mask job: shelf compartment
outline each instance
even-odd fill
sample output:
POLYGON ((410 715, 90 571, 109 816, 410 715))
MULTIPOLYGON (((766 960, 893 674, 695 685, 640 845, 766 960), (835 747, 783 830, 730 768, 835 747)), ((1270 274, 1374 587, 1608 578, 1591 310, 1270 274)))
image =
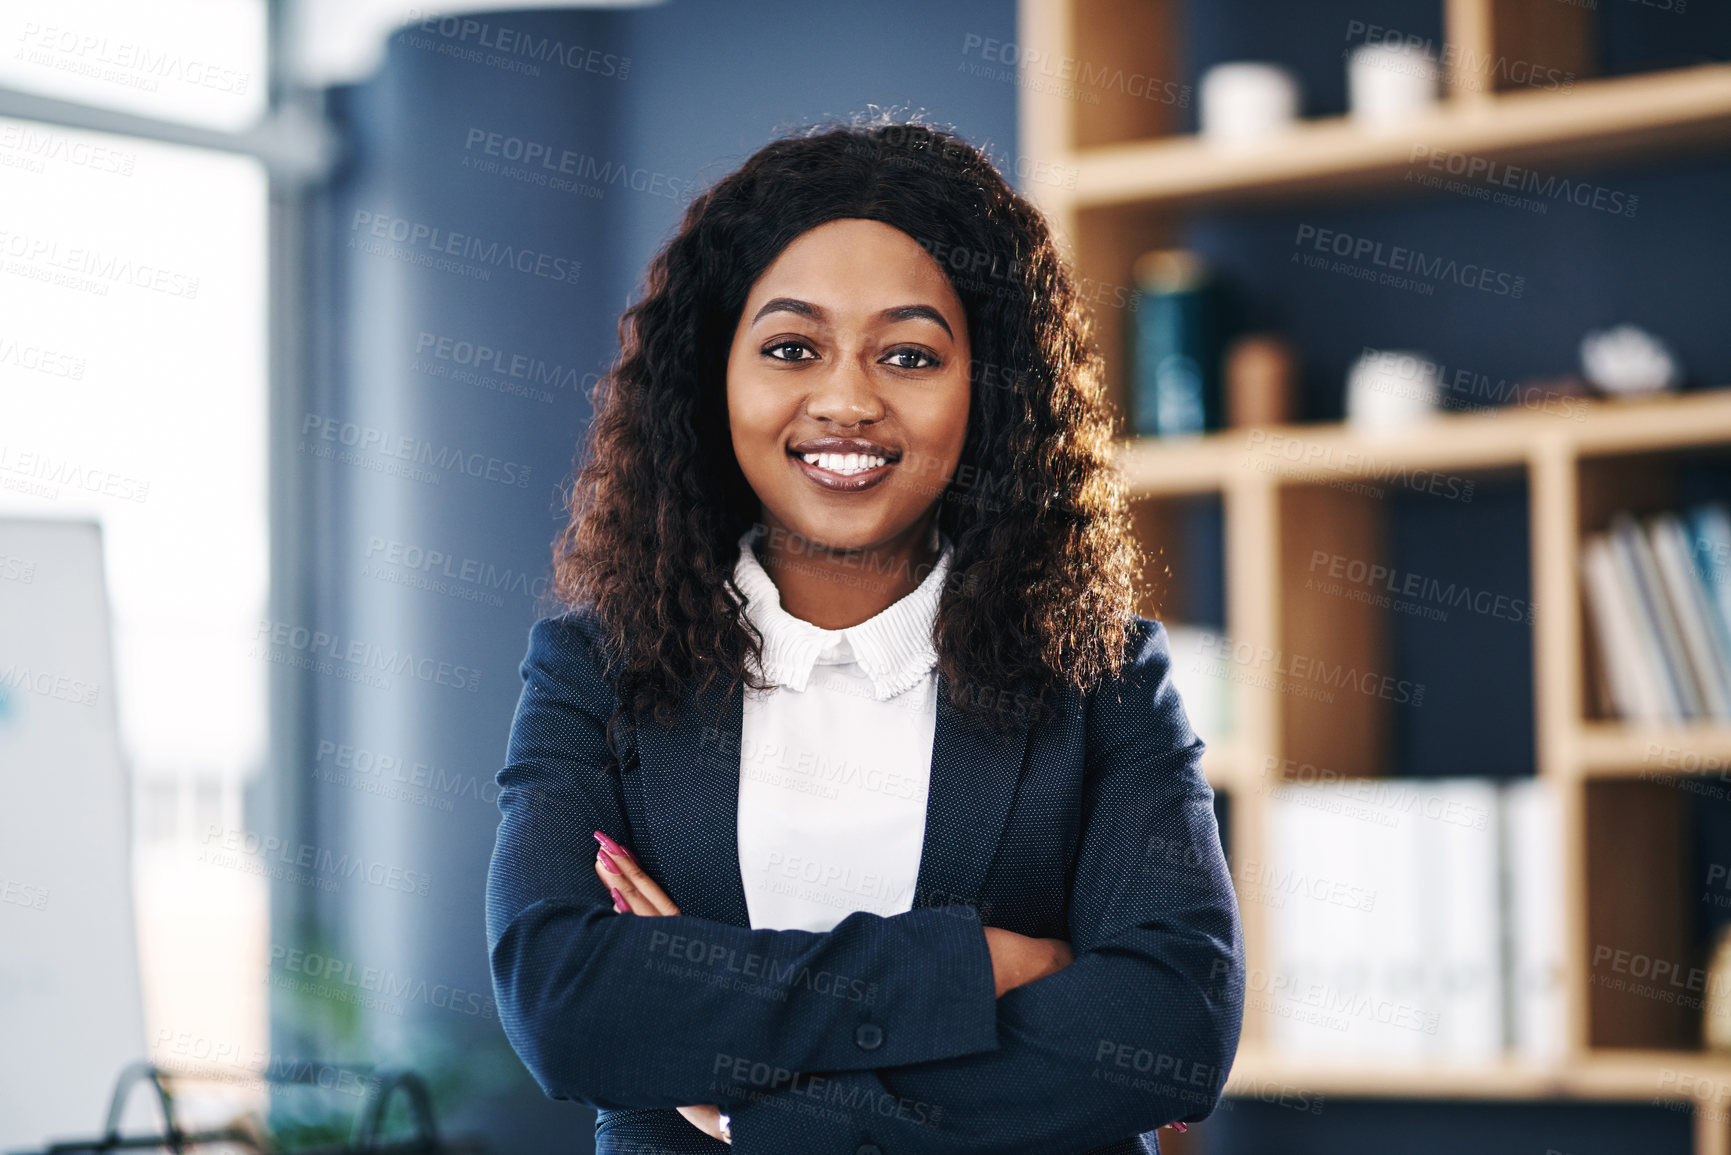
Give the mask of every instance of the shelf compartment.
MULTIPOLYGON (((1662 512, 1680 513, 1696 503, 1707 500, 1731 501, 1731 429, 1713 422, 1699 432, 1699 441, 1669 445, 1624 444, 1612 450, 1588 440, 1576 465, 1577 510, 1575 532, 1579 541, 1607 531, 1620 512, 1643 518, 1662 512)), ((1582 644, 1578 688, 1578 714, 1590 724, 1613 720, 1600 643, 1583 590, 1576 613, 1582 644)), ((1703 736, 1711 739, 1711 728, 1698 721, 1679 723, 1676 728, 1692 732, 1707 730, 1703 736)), ((1690 548, 1699 548, 1691 537, 1690 548)))
POLYGON ((1699 1053, 1700 1016, 1698 1007, 1669 989, 1668 975, 1689 973, 1703 964, 1695 945, 1688 859, 1691 835, 1687 793, 1660 781, 1602 780, 1589 782, 1585 787, 1586 932, 1578 962, 1585 979, 1589 1046, 1699 1053))
POLYGON ((1391 775, 1520 777, 1533 773, 1532 635, 1530 553, 1525 476, 1518 468, 1445 475, 1457 492, 1308 480, 1279 486, 1279 630, 1274 659, 1246 671, 1276 696, 1280 756, 1349 778, 1391 775), (1470 736, 1450 721, 1457 716, 1472 716, 1480 723, 1470 736))
POLYGON ((1310 564, 1318 552, 1361 566, 1380 563, 1387 555, 1385 516, 1377 501, 1363 493, 1325 486, 1294 485, 1280 493, 1279 579, 1281 590, 1281 627, 1271 676, 1279 683, 1280 750, 1286 759, 1325 768, 1342 777, 1375 776, 1386 772, 1393 741, 1389 713, 1374 696, 1311 684, 1314 674, 1325 682, 1348 670, 1356 678, 1386 676, 1392 664, 1386 611, 1363 601, 1331 596, 1310 587, 1316 582, 1310 564))

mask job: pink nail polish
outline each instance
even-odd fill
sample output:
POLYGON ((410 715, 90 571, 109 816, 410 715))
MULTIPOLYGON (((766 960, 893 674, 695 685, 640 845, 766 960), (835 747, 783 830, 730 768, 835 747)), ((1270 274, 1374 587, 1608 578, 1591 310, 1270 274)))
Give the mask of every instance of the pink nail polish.
POLYGON ((623 873, 617 866, 613 859, 604 848, 598 851, 598 856, 605 871, 619 875, 623 873))
POLYGON ((596 839, 609 853, 626 859, 634 864, 638 863, 630 851, 597 829, 593 834, 596 839))
POLYGON ((616 912, 621 913, 625 913, 629 911, 629 906, 621 892, 616 888, 609 888, 609 891, 614 901, 616 912))

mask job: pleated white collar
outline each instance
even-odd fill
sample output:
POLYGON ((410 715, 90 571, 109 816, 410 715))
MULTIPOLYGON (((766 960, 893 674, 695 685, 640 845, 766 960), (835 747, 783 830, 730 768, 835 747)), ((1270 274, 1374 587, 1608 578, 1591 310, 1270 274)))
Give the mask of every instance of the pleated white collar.
POLYGON ((752 549, 758 530, 754 527, 740 537, 740 555, 733 572, 734 582, 745 595, 747 616, 764 638, 762 674, 773 684, 804 692, 816 664, 855 660, 872 680, 875 700, 885 701, 921 683, 938 662, 932 638, 933 626, 953 553, 952 544, 943 539, 940 557, 916 589, 864 623, 838 630, 825 630, 783 610, 779 591, 752 549))

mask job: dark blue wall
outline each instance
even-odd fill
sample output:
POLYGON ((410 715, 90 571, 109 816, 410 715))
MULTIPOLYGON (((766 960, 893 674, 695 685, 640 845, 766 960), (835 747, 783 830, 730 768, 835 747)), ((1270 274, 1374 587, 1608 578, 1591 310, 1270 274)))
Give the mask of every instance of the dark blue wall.
MULTIPOLYGON (((634 61, 629 98, 623 103, 617 134, 634 167, 706 185, 728 172, 769 139, 811 123, 867 115, 874 107, 921 114, 936 123, 949 125, 1008 165, 1015 153, 1017 89, 1011 83, 963 72, 967 37, 1014 40, 1016 6, 1009 0, 957 0, 940 4, 815 4, 793 0, 717 0, 701 3, 677 0, 624 16, 619 23, 634 61)), ((634 295, 648 260, 675 228, 682 203, 645 195, 621 205, 617 297, 634 295)))

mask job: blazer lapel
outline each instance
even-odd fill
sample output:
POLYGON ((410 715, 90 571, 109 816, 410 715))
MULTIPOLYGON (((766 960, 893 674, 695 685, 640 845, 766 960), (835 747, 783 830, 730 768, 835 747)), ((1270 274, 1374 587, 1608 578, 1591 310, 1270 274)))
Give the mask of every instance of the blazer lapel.
POLYGON ((978 905, 979 894, 1008 819, 1018 785, 1029 734, 1027 724, 1001 733, 950 705, 948 681, 940 674, 937 689, 938 701, 924 844, 916 884, 914 908, 953 905, 978 905))
POLYGON ((688 694, 672 728, 648 720, 639 724, 638 745, 646 812, 659 880, 682 913, 748 928, 749 914, 739 863, 737 825, 743 693, 713 688, 705 694, 688 694))
MULTIPOLYGON (((655 867, 663 886, 683 913, 744 927, 750 922, 739 859, 737 831, 743 694, 714 690, 689 697, 672 728, 646 721, 638 727, 639 762, 655 867)), ((940 675, 925 835, 912 906, 978 905, 979 894, 1013 805, 1029 735, 1026 724, 1003 734, 950 706, 948 681, 940 675)))

